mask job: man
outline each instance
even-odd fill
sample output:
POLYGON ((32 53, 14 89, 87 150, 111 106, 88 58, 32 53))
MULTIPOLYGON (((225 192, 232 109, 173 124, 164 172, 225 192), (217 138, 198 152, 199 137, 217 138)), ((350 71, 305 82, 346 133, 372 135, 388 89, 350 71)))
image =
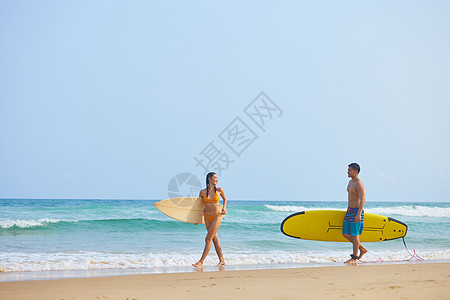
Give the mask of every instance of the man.
POLYGON ((363 230, 365 197, 365 191, 363 182, 359 178, 360 166, 356 163, 351 163, 348 167, 348 175, 351 179, 347 187, 348 195, 348 207, 346 215, 344 219, 342 232, 343 236, 353 244, 353 252, 350 256, 351 258, 344 263, 351 264, 356 264, 357 260, 361 259, 362 257, 368 250, 361 245, 359 238, 363 230), (358 256, 358 250, 360 251, 358 256))

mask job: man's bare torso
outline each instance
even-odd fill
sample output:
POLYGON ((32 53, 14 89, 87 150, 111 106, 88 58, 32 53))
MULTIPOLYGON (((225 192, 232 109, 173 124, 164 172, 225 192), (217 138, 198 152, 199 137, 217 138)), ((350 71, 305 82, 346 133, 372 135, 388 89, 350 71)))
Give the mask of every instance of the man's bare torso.
POLYGON ((348 194, 348 207, 352 208, 355 207, 359 207, 361 202, 361 198, 358 192, 358 187, 362 185, 362 181, 358 178, 356 179, 351 179, 349 183, 347 188, 348 194))

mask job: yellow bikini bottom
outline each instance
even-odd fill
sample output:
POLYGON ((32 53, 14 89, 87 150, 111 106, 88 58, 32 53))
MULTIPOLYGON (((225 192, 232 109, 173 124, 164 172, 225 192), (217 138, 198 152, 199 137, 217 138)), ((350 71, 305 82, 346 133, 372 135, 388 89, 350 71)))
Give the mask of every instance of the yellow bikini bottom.
POLYGON ((219 216, 220 211, 215 214, 211 216, 207 215, 205 211, 204 214, 204 215, 207 220, 211 223, 216 217, 218 214, 219 216))

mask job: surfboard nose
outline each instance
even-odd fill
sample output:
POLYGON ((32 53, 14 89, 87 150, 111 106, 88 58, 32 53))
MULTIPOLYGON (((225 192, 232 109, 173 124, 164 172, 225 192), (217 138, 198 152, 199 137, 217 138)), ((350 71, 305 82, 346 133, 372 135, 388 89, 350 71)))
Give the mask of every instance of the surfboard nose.
POLYGON ((295 225, 294 223, 292 227, 290 223, 291 222, 296 220, 292 219, 296 216, 299 216, 305 214, 305 211, 301 211, 303 212, 298 212, 290 215, 283 220, 280 226, 280 229, 283 234, 287 236, 301 239, 302 238, 295 234, 295 230, 296 224, 295 225))

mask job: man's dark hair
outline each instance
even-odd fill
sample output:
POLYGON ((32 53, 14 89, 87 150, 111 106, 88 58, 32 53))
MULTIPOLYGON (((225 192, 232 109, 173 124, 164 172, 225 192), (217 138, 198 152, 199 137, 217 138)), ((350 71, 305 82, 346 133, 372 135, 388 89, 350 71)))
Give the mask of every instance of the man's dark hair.
POLYGON ((347 166, 357 171, 359 175, 360 171, 360 166, 356 163, 352 163, 347 166))

